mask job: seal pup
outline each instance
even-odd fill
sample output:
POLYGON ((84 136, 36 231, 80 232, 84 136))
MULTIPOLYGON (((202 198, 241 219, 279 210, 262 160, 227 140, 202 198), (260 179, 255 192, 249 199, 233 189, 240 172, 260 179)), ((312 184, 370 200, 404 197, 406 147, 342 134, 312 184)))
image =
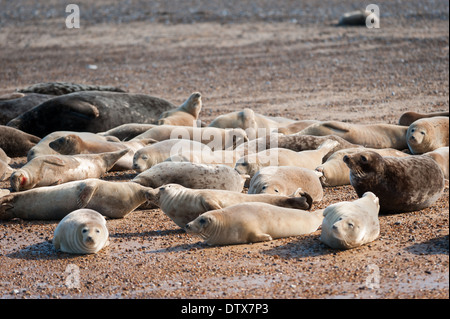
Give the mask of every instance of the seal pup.
POLYGON ((365 150, 373 151, 383 156, 405 157, 410 155, 401 151, 390 148, 386 149, 379 149, 367 148, 363 149, 359 148, 348 148, 350 149, 345 149, 335 152, 322 164, 315 168, 315 172, 316 171, 322 185, 328 187, 335 186, 350 185, 350 171, 346 164, 343 162, 343 158, 345 155, 352 154, 365 150))
POLYGON ((445 185, 443 172, 439 166, 433 159, 428 156, 421 155, 402 157, 384 157, 377 153, 372 151, 365 151, 343 156, 343 160, 350 169, 350 182, 360 198, 366 192, 371 191, 379 198, 380 208, 380 213, 397 213, 421 210, 433 204, 441 195, 445 185))
POLYGON ((441 116, 445 116, 449 117, 449 112, 439 112, 425 113, 421 113, 410 111, 409 111, 402 114, 399 119, 398 124, 404 126, 409 126, 414 122, 419 119, 426 118, 441 116))
POLYGON ((267 194, 255 194, 251 195, 232 191, 213 189, 193 189, 187 188, 178 184, 167 184, 152 191, 147 193, 147 200, 160 207, 162 211, 180 227, 182 228, 189 222, 193 220, 201 214, 211 210, 219 209, 245 202, 264 202, 275 206, 300 209, 307 210, 311 208, 312 202, 311 196, 299 189, 290 196, 267 194))
POLYGON ((96 134, 103 136, 113 136, 117 138, 121 141, 128 141, 156 126, 156 124, 151 124, 131 123, 127 123, 118 126, 107 131, 98 133, 96 134))
POLYGON ((55 131, 67 130, 81 132, 103 132, 126 123, 153 123, 163 112, 177 107, 175 105, 163 99, 143 94, 126 93, 102 91, 81 91, 55 97, 40 104, 8 122, 7 126, 13 127, 41 138, 55 131))
POLYGON ((242 244, 265 241, 268 241, 279 238, 309 234, 316 231, 321 224, 323 219, 323 210, 320 210, 312 212, 289 208, 279 207, 265 203, 243 203, 216 210, 210 211, 201 215, 186 225, 185 229, 187 233, 197 235, 204 239, 208 245, 223 245, 242 244))
MULTIPOLYGON (((340 26, 366 26, 366 20, 372 12, 365 10, 360 9, 362 10, 357 10, 345 13, 341 16, 339 20, 337 25, 340 26)), ((373 15, 373 20, 375 20, 371 23, 378 24, 379 24, 379 18, 375 15, 373 15)))
POLYGON ((41 140, 39 137, 29 134, 17 129, 6 126, 0 125, 0 148, 10 157, 21 157, 26 156, 30 149, 36 145, 41 140))
POLYGON ((424 153, 423 155, 433 158, 440 167, 443 172, 445 179, 449 180, 449 148, 448 146, 446 147, 442 147, 430 152, 424 153))
POLYGON ((262 168, 251 178, 248 191, 248 194, 268 194, 287 195, 291 194, 300 188, 311 196, 314 203, 320 202, 323 197, 323 189, 318 176, 313 170, 301 167, 291 166, 268 166, 262 168))
POLYGON ((375 148, 379 149, 384 148, 392 148, 402 150, 407 148, 406 137, 407 128, 403 126, 397 125, 380 123, 376 124, 357 124, 334 121, 326 121, 311 125, 298 133, 298 135, 312 135, 317 136, 334 135, 339 136, 351 143, 367 147, 368 148, 375 148))
POLYGON ((100 178, 113 167, 118 160, 129 151, 125 149, 114 152, 94 154, 62 155, 47 155, 36 157, 19 169, 12 173, 10 180, 11 187, 15 191, 27 190, 36 187, 56 185, 72 181, 93 178, 100 178))
POLYGON ((273 148, 254 154, 246 155, 238 160, 236 163, 235 169, 241 174, 246 174, 252 177, 263 167, 270 166, 294 166, 308 168, 313 170, 323 162, 323 158, 333 150, 339 143, 336 141, 330 140, 326 140, 315 150, 308 150, 297 152, 288 149, 278 148, 273 148))
POLYGON ((449 146, 449 117, 433 117, 429 118, 420 119, 414 122, 408 127, 406 137, 407 144, 412 154, 421 154, 429 152, 441 147, 449 146))
POLYGON ((55 249, 66 253, 77 254, 94 254, 98 252, 109 245, 109 232, 106 225, 105 217, 96 211, 89 209, 79 209, 70 213, 61 220, 55 229, 52 242, 55 249))
POLYGON ((191 126, 197 126, 197 121, 202 107, 201 94, 198 92, 196 92, 191 94, 189 98, 181 105, 177 108, 166 111, 162 113, 157 121, 157 125, 168 125, 191 126))
POLYGON ((327 207, 323 213, 324 218, 322 222, 321 230, 320 241, 332 248, 339 249, 351 249, 371 242, 377 239, 380 233, 380 226, 378 216, 380 207, 379 200, 376 195, 371 192, 365 192, 362 197, 352 202, 346 201, 333 204, 327 207))
POLYGON ((114 182, 97 179, 85 179, 87 180, 68 182, 60 185, 41 187, 19 192, 12 193, 0 198, 0 219, 5 219, 20 218, 26 220, 59 220, 63 218, 72 211, 83 208, 87 208, 92 209, 109 218, 122 218, 139 207, 146 202, 146 198, 145 193, 152 189, 150 189, 134 182, 114 182))
POLYGON ((164 161, 173 155, 177 154, 181 152, 193 150, 210 152, 212 150, 206 145, 196 141, 185 139, 170 139, 168 140, 160 141, 148 146, 142 148, 137 151, 136 152, 133 157, 133 162, 132 169, 138 172, 142 172, 150 168, 155 165, 164 161))
POLYGON ((188 162, 168 162, 170 161, 157 164, 136 176, 132 181, 151 188, 157 188, 163 185, 172 183, 181 185, 188 188, 197 189, 220 189, 238 192, 242 192, 246 176, 241 176, 237 171, 230 167, 225 165, 215 165, 199 164, 188 162))

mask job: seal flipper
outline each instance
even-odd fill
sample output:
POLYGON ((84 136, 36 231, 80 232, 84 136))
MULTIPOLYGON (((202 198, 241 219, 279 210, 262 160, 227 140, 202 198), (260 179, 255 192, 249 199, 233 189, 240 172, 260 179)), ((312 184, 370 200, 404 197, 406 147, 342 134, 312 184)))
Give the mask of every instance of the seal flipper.
POLYGON ((220 206, 220 204, 215 201, 210 200, 203 198, 201 199, 201 203, 203 207, 205 210, 205 212, 213 210, 221 209, 224 208, 220 206))
POLYGON ((304 200, 304 207, 298 207, 301 209, 305 209, 309 210, 312 206, 313 201, 312 196, 308 193, 302 190, 302 188, 298 188, 293 194, 289 196, 290 198, 291 196, 292 200, 298 201, 297 197, 298 198, 300 198, 304 200))
POLYGON ((78 196, 77 201, 77 206, 79 209, 84 208, 87 206, 92 198, 92 197, 97 189, 97 186, 85 185, 84 187, 78 196))
MULTIPOLYGON (((55 156, 47 156, 43 161, 43 163, 47 163, 52 165, 61 166, 65 166, 65 163, 59 158, 55 156)), ((42 165, 41 168, 42 170, 42 165)))
POLYGON ((10 219, 14 217, 12 214, 8 214, 7 211, 15 206, 11 203, 13 201, 15 196, 13 195, 7 195, 5 196, 0 197, 0 220, 6 220, 10 219))
POLYGON ((84 101, 76 100, 75 101, 67 103, 67 107, 71 111, 68 113, 74 116, 89 119, 97 118, 100 114, 98 108, 94 105, 84 101))
POLYGON ((253 242, 270 241, 274 239, 268 234, 260 233, 262 234, 250 233, 248 237, 248 242, 253 242))

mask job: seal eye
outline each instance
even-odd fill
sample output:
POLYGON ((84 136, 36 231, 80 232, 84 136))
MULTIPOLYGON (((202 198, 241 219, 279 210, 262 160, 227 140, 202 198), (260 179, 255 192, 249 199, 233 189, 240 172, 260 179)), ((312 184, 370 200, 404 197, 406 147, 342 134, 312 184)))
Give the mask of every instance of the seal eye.
POLYGON ((262 190, 264 190, 268 187, 266 186, 264 186, 263 185, 262 190))
POLYGON ((276 189, 273 190, 277 193, 280 192, 276 189))
POLYGON ((142 156, 143 161, 144 160, 147 160, 149 158, 147 157, 149 156, 146 155, 142 156))
POLYGON ((200 224, 205 224, 206 223, 206 219, 205 218, 201 218, 199 221, 200 224))
POLYGON ((96 233, 100 233, 100 230, 98 229, 96 229, 96 233))
POLYGON ((355 227, 354 226, 354 224, 352 223, 348 223, 348 226, 351 228, 355 227))
POLYGON ((361 156, 361 160, 364 164, 365 163, 367 162, 367 158, 363 155, 361 156))
POLYGON ((82 233, 86 233, 87 231, 87 229, 83 229, 82 232, 82 233))
POLYGON ((240 164, 245 167, 248 166, 248 163, 244 162, 240 164))
POLYGON ((425 135, 425 132, 419 132, 423 135, 425 135))

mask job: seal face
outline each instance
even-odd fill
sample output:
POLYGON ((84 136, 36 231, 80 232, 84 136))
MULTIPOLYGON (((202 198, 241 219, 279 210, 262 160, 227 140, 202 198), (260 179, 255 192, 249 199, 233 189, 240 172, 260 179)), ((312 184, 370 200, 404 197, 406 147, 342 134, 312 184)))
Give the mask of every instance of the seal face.
POLYGON ((60 221, 56 228, 54 233, 53 244, 56 250, 60 250, 63 252, 75 254, 90 254, 99 252, 100 250, 109 245, 109 233, 106 224, 105 218, 99 213, 90 209, 80 209, 70 213, 60 221))
POLYGON ((449 117, 441 117, 437 117, 425 118, 417 120, 408 127, 406 138, 407 143, 410 150, 413 154, 421 154, 429 152, 441 147, 449 146, 449 117))
POLYGON ((327 245, 333 248, 342 249, 348 249, 357 247, 373 241, 380 235, 380 227, 378 218, 379 208, 379 200, 372 192, 366 192, 361 198, 352 202, 341 202, 329 206, 323 211, 324 218, 322 223, 320 240, 327 245))
POLYGON ((371 151, 364 151, 344 156, 343 160, 350 169, 350 182, 360 198, 366 192, 371 191, 379 198, 380 206, 380 213, 396 213, 420 210, 431 205, 439 198, 443 191, 445 185, 443 172, 437 163, 431 158, 425 155, 417 156, 410 156, 401 158, 393 157, 383 157, 375 152, 371 151))

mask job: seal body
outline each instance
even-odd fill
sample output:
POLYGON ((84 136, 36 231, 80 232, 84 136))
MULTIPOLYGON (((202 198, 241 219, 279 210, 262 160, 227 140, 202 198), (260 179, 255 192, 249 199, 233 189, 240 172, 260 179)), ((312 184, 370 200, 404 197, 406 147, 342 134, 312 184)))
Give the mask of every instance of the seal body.
POLYGON ((113 182, 97 179, 87 179, 82 181, 75 181, 53 186, 41 187, 19 192, 9 194, 0 198, 0 219, 4 219, 19 218, 29 220, 59 220, 63 218, 72 211, 82 208, 87 208, 95 210, 107 217, 112 218, 122 218, 146 202, 145 193, 151 189, 132 182, 113 182))
POLYGON ((10 180, 13 191, 20 191, 38 187, 55 185, 71 181, 80 180, 91 178, 99 178, 109 171, 120 158, 128 152, 128 150, 122 150, 117 152, 94 154, 64 155, 47 155, 36 157, 12 174, 10 180))
POLYGON ((106 224, 105 218, 99 213, 90 209, 80 209, 70 213, 59 222, 54 232, 53 244, 55 249, 63 252, 75 254, 90 254, 99 252, 100 250, 109 245, 109 233, 106 224))
POLYGON ((153 191, 148 193, 148 201, 152 202, 161 208, 164 213, 175 222, 178 226, 183 228, 187 223, 193 220, 201 214, 211 210, 214 210, 245 202, 262 202, 281 207, 293 208, 307 210, 311 208, 312 198, 307 194, 300 191, 289 196, 266 194, 253 194, 253 195, 224 190, 210 189, 190 189, 177 184, 166 184, 153 191))
POLYGON ((0 125, 0 148, 10 157, 21 157, 26 156, 30 149, 40 142, 41 139, 38 137, 24 132, 18 129, 6 126, 0 125))
POLYGON ((323 212, 324 218, 322 222, 320 241, 333 248, 340 249, 348 249, 357 247, 373 241, 377 239, 380 233, 380 226, 378 216, 380 207, 378 198, 372 192, 366 192, 361 198, 351 202, 341 202, 330 205, 323 212))
POLYGON ((0 100, 0 125, 5 125, 13 119, 30 110, 34 107, 50 99, 55 97, 54 95, 44 94, 31 93, 29 94, 24 94, 20 97, 4 100, 0 100))
POLYGON ((285 237, 309 234, 317 230, 321 224, 323 219, 323 210, 312 212, 304 211, 296 209, 279 207, 264 203, 244 203, 220 209, 207 212, 201 215, 184 227, 189 234, 196 234, 203 238, 208 245, 220 245, 241 244, 264 241, 285 237))
POLYGON ((395 157, 383 157, 375 152, 369 151, 365 151, 344 156, 343 160, 350 169, 350 182, 360 198, 366 192, 371 191, 379 198, 380 208, 380 213, 397 213, 420 210, 431 205, 439 198, 443 191, 445 185, 443 172, 437 163, 431 158, 427 156, 411 156, 399 158, 395 157))
POLYGON ((407 144, 412 154, 421 154, 429 152, 441 147, 449 146, 449 117, 432 117, 430 118, 426 118, 420 119, 414 122, 408 127, 406 136, 407 144))
POLYGON ((313 170, 301 167, 291 166, 270 166, 262 168, 251 178, 248 191, 249 194, 266 194, 289 195, 295 192, 298 188, 307 193, 312 197, 313 202, 320 202, 323 197, 323 189, 318 176, 313 170))
POLYGON ((245 180, 237 171, 230 167, 225 165, 215 165, 199 164, 188 162, 162 162, 141 173, 135 177, 132 181, 148 187, 156 188, 166 184, 172 183, 181 185, 185 187, 196 189, 220 189, 238 192, 242 192, 245 180))
POLYGON ((379 149, 367 148, 363 149, 359 148, 351 148, 347 149, 340 150, 334 153, 328 158, 326 162, 316 167, 315 171, 318 172, 318 175, 323 186, 329 187, 333 186, 350 185, 350 171, 346 164, 343 162, 343 158, 345 155, 352 154, 359 152, 363 150, 368 150, 373 151, 383 156, 405 157, 410 155, 403 152, 392 148, 386 149, 379 149))

